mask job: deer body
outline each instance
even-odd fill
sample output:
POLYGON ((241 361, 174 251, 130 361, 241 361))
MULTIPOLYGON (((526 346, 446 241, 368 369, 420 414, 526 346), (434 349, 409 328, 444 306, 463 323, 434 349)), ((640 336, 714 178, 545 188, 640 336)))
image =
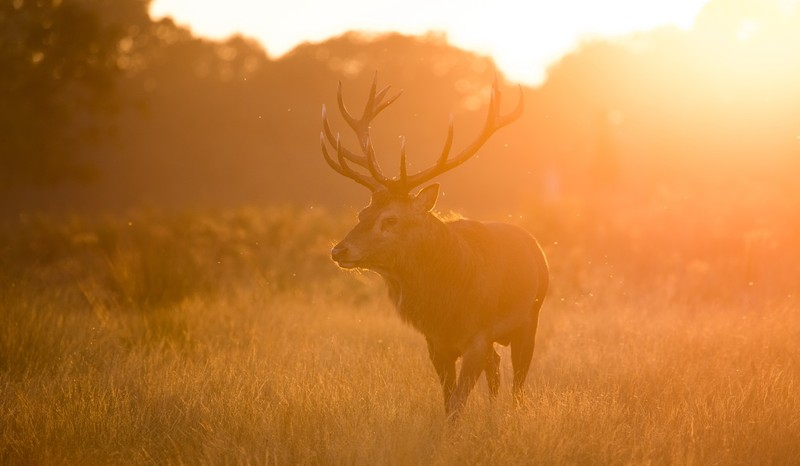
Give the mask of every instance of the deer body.
POLYGON ((536 322, 538 309, 535 305, 543 300, 548 282, 546 261, 537 241, 525 231, 512 225, 461 220, 445 223, 436 219, 438 232, 425 238, 423 244, 406 252, 398 262, 396 270, 379 272, 385 278, 395 305, 401 317, 422 333, 437 347, 461 354, 478 335, 487 340, 507 345, 516 329, 536 322))
POLYGON ((466 396, 482 371, 486 371, 490 391, 496 396, 499 386, 499 371, 493 346, 494 342, 504 345, 512 344, 512 351, 530 349, 515 365, 514 395, 520 396, 535 341, 539 311, 548 287, 547 263, 539 245, 526 231, 512 225, 461 220, 442 225, 444 241, 433 244, 434 256, 409 255, 418 267, 407 273, 386 277, 400 315, 426 337, 431 357, 446 389, 445 402, 449 413, 458 410, 466 400, 466 396), (463 393, 451 399, 453 388, 447 384, 455 379, 454 362, 460 356, 465 357, 460 382, 463 393), (476 360, 472 366, 467 358, 476 360))
POLYGON ((442 155, 434 167, 412 176, 406 175, 405 155, 402 151, 400 180, 385 178, 378 168, 368 134, 369 122, 395 98, 382 102, 388 88, 377 93, 374 83, 361 120, 351 117, 344 107, 339 88, 339 105, 345 118, 358 135, 363 156, 343 148, 323 118, 322 148, 327 162, 338 172, 370 188, 373 192, 370 204, 359 213, 359 222, 330 253, 341 268, 362 268, 378 272, 387 282, 390 296, 402 318, 425 336, 430 357, 442 385, 446 410, 451 415, 458 415, 479 376, 485 372, 491 395, 496 395, 499 388, 499 356, 494 349, 494 343, 510 345, 514 376, 513 389, 516 399, 520 399, 534 349, 539 312, 548 288, 548 268, 544 254, 535 239, 521 227, 503 223, 486 223, 463 219, 444 222, 433 213, 439 190, 438 184, 431 184, 415 194, 408 193, 412 188, 461 163, 473 155, 493 132, 514 120, 521 111, 521 103, 510 117, 499 115, 499 92, 494 85, 489 117, 480 138, 452 160, 448 157, 453 134, 451 125, 442 155), (330 157, 325 146, 326 141, 337 148, 338 163, 330 157), (369 176, 350 168, 348 161, 369 171, 369 176), (456 378, 456 360, 462 358, 460 374, 456 378))

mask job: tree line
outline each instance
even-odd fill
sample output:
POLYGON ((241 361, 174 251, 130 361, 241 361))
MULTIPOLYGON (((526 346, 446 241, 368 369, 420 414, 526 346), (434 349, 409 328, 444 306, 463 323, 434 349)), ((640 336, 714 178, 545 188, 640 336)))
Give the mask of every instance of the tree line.
MULTIPOLYGON (((345 141, 353 141, 336 115, 336 82, 342 80, 347 103, 357 109, 376 70, 380 82, 405 91, 401 99, 374 124, 375 141, 384 166, 393 166, 399 152, 398 136, 406 136, 411 169, 432 163, 441 147, 451 113, 455 122, 455 145, 469 140, 480 126, 495 69, 491 59, 451 47, 443 35, 409 37, 392 33, 373 38, 351 33, 320 43, 302 45, 283 57, 273 58, 257 43, 241 36, 217 42, 200 38, 168 19, 155 21, 147 15, 148 0, 64 0, 60 2, 18 0, 0 5, 0 180, 6 211, 41 206, 75 209, 114 209, 146 204, 161 206, 225 206, 246 203, 294 203, 340 207, 359 203, 364 194, 330 173, 319 153, 320 109, 325 103, 345 141)), ((524 89, 526 110, 521 121, 499 133, 477 159, 445 177, 445 200, 477 209, 531 210, 543 202, 670 189, 700 190, 762 186, 796 197, 793 180, 800 163, 800 67, 793 58, 800 52, 799 12, 782 10, 781 2, 714 0, 704 9, 692 31, 665 28, 618 39, 588 41, 553 65, 543 86, 524 89)), ((513 82, 504 84, 506 101, 514 98, 513 82)))

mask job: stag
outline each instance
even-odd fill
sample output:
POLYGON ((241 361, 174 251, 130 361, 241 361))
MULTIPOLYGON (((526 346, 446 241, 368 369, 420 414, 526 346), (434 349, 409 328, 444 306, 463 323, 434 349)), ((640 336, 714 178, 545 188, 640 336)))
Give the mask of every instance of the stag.
POLYGON ((485 373, 491 395, 496 397, 500 384, 500 357, 493 344, 510 345, 513 370, 513 393, 515 400, 520 401, 533 354, 539 314, 548 286, 548 267, 543 251, 533 236, 520 227, 505 223, 488 223, 464 219, 445 221, 433 212, 440 189, 437 183, 429 184, 414 195, 411 191, 470 159, 497 130, 515 121, 523 111, 522 89, 515 109, 507 114, 500 114, 501 96, 496 77, 493 82, 486 120, 478 137, 452 158, 453 126, 452 116, 443 149, 435 165, 414 174, 408 174, 404 139, 401 144, 399 176, 390 178, 379 168, 370 134, 370 123, 401 94, 388 98, 389 85, 378 91, 375 75, 361 118, 354 117, 345 106, 340 81, 337 90, 338 106, 344 120, 357 136, 359 151, 347 149, 331 128, 323 105, 321 144, 323 157, 333 170, 371 190, 371 202, 358 215, 358 223, 331 251, 332 259, 343 269, 366 269, 379 273, 387 283, 390 297, 402 319, 422 333, 426 339, 429 355, 442 386, 446 413, 453 418, 458 415, 481 374, 485 373), (459 357, 463 361, 457 378, 456 363, 459 357))

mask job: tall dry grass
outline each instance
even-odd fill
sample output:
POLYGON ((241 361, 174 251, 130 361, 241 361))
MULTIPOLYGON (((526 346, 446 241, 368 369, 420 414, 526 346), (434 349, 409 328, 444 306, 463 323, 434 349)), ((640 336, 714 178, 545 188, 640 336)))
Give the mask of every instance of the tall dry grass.
POLYGON ((692 280, 665 275, 656 281, 624 274, 621 265, 593 258, 566 242, 548 245, 556 285, 543 310, 540 335, 523 406, 514 406, 509 391, 511 371, 507 349, 501 349, 504 386, 499 400, 490 400, 483 382, 471 396, 465 413, 455 425, 446 422, 438 383, 421 337, 397 319, 384 296, 383 285, 372 276, 341 273, 326 257, 330 242, 345 231, 349 218, 290 210, 170 214, 147 213, 99 220, 27 218, 3 228, 0 330, 0 463, 7 464, 629 464, 796 464, 800 459, 800 310, 797 294, 763 292, 715 293, 714 262, 705 264, 692 296, 679 292, 692 280))

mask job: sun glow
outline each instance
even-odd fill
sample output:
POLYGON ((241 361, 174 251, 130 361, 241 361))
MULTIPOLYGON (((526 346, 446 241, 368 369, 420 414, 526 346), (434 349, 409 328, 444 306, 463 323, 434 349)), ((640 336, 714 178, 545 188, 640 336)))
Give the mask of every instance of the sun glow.
POLYGON ((454 8, 451 3, 409 0, 394 8, 362 0, 344 0, 340 2, 322 2, 318 0, 301 0, 280 4, 243 0, 223 2, 196 2, 189 0, 154 0, 150 13, 155 17, 172 16, 179 24, 188 24, 196 34, 219 39, 237 33, 258 38, 272 56, 280 56, 302 42, 315 42, 352 30, 375 32, 394 31, 409 34, 423 34, 430 31, 442 31, 453 45, 492 56, 511 79, 529 84, 538 84, 543 80, 547 67, 586 37, 618 35, 665 25, 689 28, 706 0, 675 0, 671 1, 613 0, 602 2, 571 0, 560 2, 525 2, 505 0, 489 5, 479 0, 466 0, 454 8))

